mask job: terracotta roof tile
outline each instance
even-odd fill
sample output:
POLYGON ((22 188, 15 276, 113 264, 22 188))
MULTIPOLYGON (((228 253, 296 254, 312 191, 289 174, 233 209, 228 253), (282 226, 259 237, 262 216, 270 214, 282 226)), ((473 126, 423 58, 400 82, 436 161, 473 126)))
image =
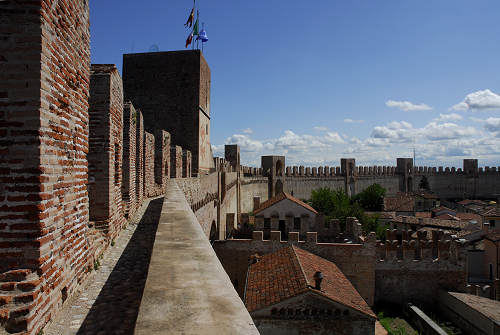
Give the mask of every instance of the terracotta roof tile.
POLYGON ((413 195, 402 193, 400 193, 393 197, 384 197, 384 211, 399 211, 410 212, 414 211, 415 207, 414 206, 415 200, 413 195))
POLYGON ((248 274, 248 280, 245 301, 247 308, 250 312, 261 309, 306 292, 314 292, 372 317, 375 317, 374 313, 338 267, 334 263, 294 246, 289 246, 281 249, 274 253, 263 256, 259 262, 251 265, 248 274), (318 271, 322 271, 324 277, 321 286, 321 291, 313 289, 314 283, 313 275, 318 271))
POLYGON ((283 192, 278 195, 262 203, 257 210, 254 211, 254 215, 262 211, 283 200, 287 199, 313 212, 317 214, 318 212, 313 208, 309 205, 300 200, 285 192, 283 192))
POLYGON ((485 238, 491 241, 495 242, 500 241, 500 232, 496 231, 497 232, 491 232, 487 234, 486 234, 485 238))

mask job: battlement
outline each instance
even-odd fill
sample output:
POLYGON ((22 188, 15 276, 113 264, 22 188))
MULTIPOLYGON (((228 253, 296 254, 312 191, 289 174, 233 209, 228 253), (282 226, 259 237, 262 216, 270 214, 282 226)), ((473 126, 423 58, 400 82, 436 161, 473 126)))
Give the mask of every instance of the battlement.
POLYGON ((485 166, 484 168, 480 167, 475 169, 466 171, 461 168, 451 167, 445 167, 441 166, 437 167, 420 166, 414 168, 414 174, 417 175, 477 175, 496 174, 500 174, 500 167, 493 167, 485 166))
POLYGON ((377 241, 376 247, 377 253, 377 262, 395 262, 408 261, 413 262, 417 261, 436 262, 440 262, 444 261, 453 264, 465 263, 466 259, 466 244, 465 240, 455 239, 441 230, 433 230, 430 240, 427 235, 427 231, 417 231, 417 239, 412 239, 413 231, 403 231, 402 239, 398 239, 396 229, 390 230, 389 228, 386 232, 386 242, 377 241))

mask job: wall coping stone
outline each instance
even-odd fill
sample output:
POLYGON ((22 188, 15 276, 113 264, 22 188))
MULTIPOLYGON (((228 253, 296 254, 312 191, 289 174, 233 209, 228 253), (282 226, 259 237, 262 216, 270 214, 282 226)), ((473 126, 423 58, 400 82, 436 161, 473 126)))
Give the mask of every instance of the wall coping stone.
POLYGON ((156 334, 259 334, 250 316, 229 279, 196 218, 175 180, 168 180, 167 188, 152 254, 146 283, 135 330, 135 335, 156 334))

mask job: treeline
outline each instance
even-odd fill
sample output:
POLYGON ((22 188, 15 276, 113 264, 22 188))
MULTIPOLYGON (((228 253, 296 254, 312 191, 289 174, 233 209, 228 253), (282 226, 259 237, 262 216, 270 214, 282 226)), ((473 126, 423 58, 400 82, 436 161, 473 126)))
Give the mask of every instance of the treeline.
POLYGON ((349 197, 342 189, 334 190, 327 188, 322 188, 312 191, 311 198, 308 202, 315 209, 325 215, 325 220, 337 219, 340 221, 341 227, 344 231, 347 217, 356 217, 360 222, 365 233, 376 232, 378 239, 384 239, 385 231, 389 226, 381 223, 379 215, 367 215, 365 211, 375 212, 382 211, 383 207, 383 199, 387 191, 378 184, 373 184, 353 197, 349 197))

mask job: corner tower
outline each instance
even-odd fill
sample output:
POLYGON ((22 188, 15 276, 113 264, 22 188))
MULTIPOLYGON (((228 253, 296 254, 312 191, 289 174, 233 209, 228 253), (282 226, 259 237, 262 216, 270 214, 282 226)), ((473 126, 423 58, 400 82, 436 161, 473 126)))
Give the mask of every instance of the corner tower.
POLYGON ((144 116, 144 124, 147 131, 152 132, 156 129, 164 129, 171 133, 172 144, 181 146, 192 152, 192 165, 193 173, 208 173, 213 166, 213 161, 210 143, 210 92, 211 78, 210 69, 200 50, 188 50, 186 51, 179 51, 127 54, 123 55, 123 79, 125 100, 131 100, 136 107, 141 110, 144 116))

